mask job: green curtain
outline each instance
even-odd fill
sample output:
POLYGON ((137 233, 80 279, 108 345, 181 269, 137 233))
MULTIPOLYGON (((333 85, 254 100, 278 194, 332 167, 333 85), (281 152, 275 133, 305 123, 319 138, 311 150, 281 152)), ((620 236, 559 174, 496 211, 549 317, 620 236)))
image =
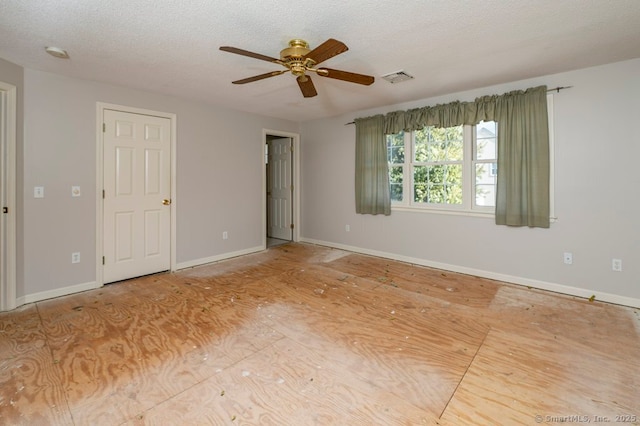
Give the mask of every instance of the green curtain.
POLYGON ((391 211, 390 191, 386 144, 386 138, 384 132, 384 116, 378 115, 372 117, 355 120, 356 130, 355 192, 356 204, 356 213, 363 214, 379 214, 390 215, 391 211))
POLYGON ((384 135, 374 135, 382 125, 381 133, 386 134, 418 130, 425 126, 448 127, 463 125, 474 125, 481 121, 495 121, 499 123, 498 140, 498 171, 496 213, 496 224, 502 225, 540 227, 548 228, 550 215, 549 186, 550 165, 546 85, 525 90, 477 98, 474 102, 455 102, 389 113, 385 116, 378 116, 356 120, 356 203, 358 212, 369 213, 368 203, 382 201, 382 196, 377 191, 383 187, 379 183, 383 174, 387 175, 386 149, 384 135), (362 154, 358 155, 358 145, 367 139, 371 145, 375 139, 382 148, 379 154, 360 148, 362 154), (379 171, 370 170, 374 164, 378 164, 379 171))
POLYGON ((546 86, 523 91, 512 92, 499 97, 495 104, 495 121, 499 122, 498 139, 498 167, 495 222, 500 225, 537 227, 548 228, 550 224, 550 196, 549 192, 550 176, 549 143, 546 86))

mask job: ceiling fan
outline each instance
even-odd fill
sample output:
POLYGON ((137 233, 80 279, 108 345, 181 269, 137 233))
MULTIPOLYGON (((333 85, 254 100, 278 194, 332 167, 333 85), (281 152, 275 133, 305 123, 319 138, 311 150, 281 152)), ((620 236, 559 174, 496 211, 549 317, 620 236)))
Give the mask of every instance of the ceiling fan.
POLYGON ((314 49, 310 50, 307 41, 299 39, 289 41, 289 46, 280 52, 280 59, 275 58, 229 46, 221 46, 220 50, 270 62, 284 66, 286 69, 266 73, 234 81, 233 84, 244 84, 280 75, 289 71, 295 76, 304 98, 317 96, 317 92, 308 72, 313 72, 322 77, 326 77, 364 85, 371 85, 374 81, 374 77, 345 71, 327 68, 314 68, 319 64, 348 50, 346 44, 334 39, 329 39, 314 49))

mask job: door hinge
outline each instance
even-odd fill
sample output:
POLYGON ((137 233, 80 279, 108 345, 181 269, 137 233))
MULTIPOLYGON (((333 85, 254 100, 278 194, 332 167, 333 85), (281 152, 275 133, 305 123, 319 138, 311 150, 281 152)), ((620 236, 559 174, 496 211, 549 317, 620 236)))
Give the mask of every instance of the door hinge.
POLYGON ((102 193, 103 200, 105 197, 105 191, 103 188, 102 193))
POLYGON ((3 207, 2 212, 6 214, 8 213, 8 207, 3 207))
POLYGON ((102 265, 105 265, 105 256, 102 256, 102 265))
POLYGON ((294 224, 291 224, 290 227, 292 229, 294 229, 294 224))
POLYGON ((106 123, 103 123, 102 129, 104 134, 106 131, 106 123))
POLYGON ((294 185, 292 184, 290 188, 292 192, 294 189, 294 185))

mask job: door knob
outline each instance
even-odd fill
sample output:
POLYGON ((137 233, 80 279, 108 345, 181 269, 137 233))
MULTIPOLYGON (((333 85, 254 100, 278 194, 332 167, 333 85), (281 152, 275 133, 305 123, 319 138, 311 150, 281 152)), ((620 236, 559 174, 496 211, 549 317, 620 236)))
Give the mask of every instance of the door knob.
POLYGON ((171 204, 171 200, 169 199, 163 199, 162 204, 165 205, 169 205, 171 204))

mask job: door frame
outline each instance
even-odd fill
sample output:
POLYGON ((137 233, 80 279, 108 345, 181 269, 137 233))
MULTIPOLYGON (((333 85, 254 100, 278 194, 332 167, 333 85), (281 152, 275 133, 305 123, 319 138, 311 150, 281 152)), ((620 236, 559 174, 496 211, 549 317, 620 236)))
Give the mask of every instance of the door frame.
MULTIPOLYGON (((288 165, 288 178, 292 186, 293 182, 293 178, 292 174, 293 170, 293 160, 292 156, 293 150, 293 139, 290 137, 281 138, 271 134, 267 134, 267 140, 266 144, 267 154, 265 157, 266 168, 267 196, 267 207, 266 211, 267 219, 267 241, 270 237, 272 238, 283 239, 269 234, 273 230, 270 226, 272 219, 270 216, 271 210, 270 197, 269 193, 273 191, 272 182, 269 182, 273 176, 272 171, 273 164, 268 160, 273 158, 273 141, 286 141, 288 149, 286 153, 288 165)), ((293 199, 293 192, 291 187, 288 189, 289 193, 288 197, 289 203, 288 211, 289 223, 293 223, 293 209, 292 205, 293 199)), ((290 227, 287 231, 288 234, 287 241, 292 241, 293 231, 290 227)))
POLYGON ((0 268, 4 271, 0 275, 0 295, 1 293, 0 311, 15 309, 17 300, 16 291, 17 245, 17 205, 16 201, 17 183, 16 167, 17 121, 17 90, 16 86, 0 81, 0 90, 5 98, 6 102, 2 118, 4 125, 0 127, 0 149, 5 149, 5 156, 4 160, 6 167, 2 172, 2 186, 0 190, 0 201, 6 200, 6 205, 0 207, 8 207, 8 213, 1 213, 0 224, 4 241, 4 248, 0 245, 0 268))
POLYGON ((108 103, 96 102, 96 109, 96 282, 99 286, 104 285, 103 267, 102 260, 104 253, 104 241, 103 228, 104 222, 102 193, 104 186, 104 165, 103 150, 104 146, 103 135, 103 119, 105 110, 114 110, 129 113, 154 116, 169 119, 171 128, 170 141, 171 163, 170 161, 171 199, 170 212, 171 216, 170 225, 170 271, 176 271, 176 215, 177 207, 176 172, 177 118, 176 114, 108 103))
POLYGON ((285 138, 291 138, 293 151, 291 157, 293 171, 292 174, 292 183, 293 187, 292 196, 292 221, 294 225, 292 236, 292 241, 297 243, 300 239, 300 230, 301 226, 300 217, 300 137, 298 133, 267 129, 263 129, 261 143, 262 148, 261 163, 262 185, 262 245, 263 249, 267 249, 267 189, 266 162, 265 157, 266 155, 267 135, 285 138))

